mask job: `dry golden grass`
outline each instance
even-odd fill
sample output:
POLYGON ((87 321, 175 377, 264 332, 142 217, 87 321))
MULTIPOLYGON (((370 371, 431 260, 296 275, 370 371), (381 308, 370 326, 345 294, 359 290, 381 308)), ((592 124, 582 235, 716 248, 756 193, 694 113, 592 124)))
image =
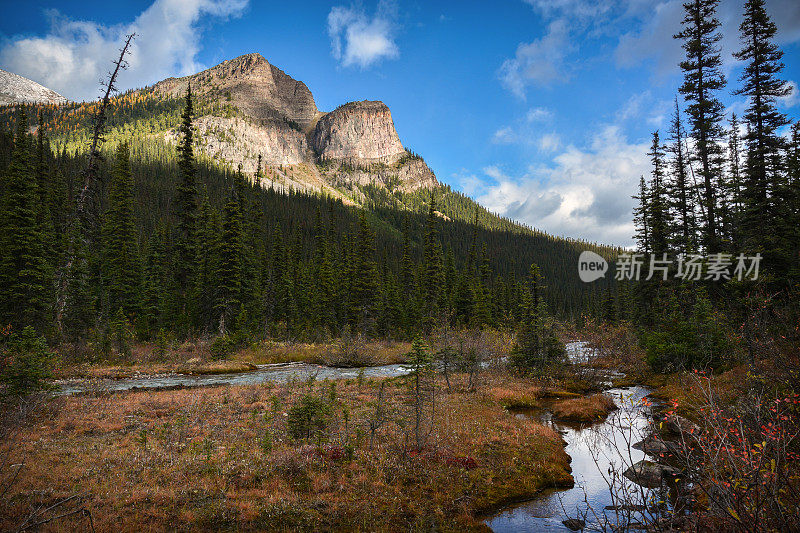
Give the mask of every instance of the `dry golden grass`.
MULTIPOLYGON (((232 359, 248 361, 258 364, 266 364, 292 362, 298 361, 316 364, 334 364, 339 357, 340 346, 338 342, 322 343, 286 343, 266 341, 256 345, 247 347, 233 355, 232 359)), ((368 341, 358 346, 359 357, 364 366, 372 366, 401 363, 406 361, 406 354, 411 350, 411 344, 407 342, 381 341, 368 341)))
POLYGON ((245 361, 232 361, 228 360, 214 361, 191 360, 186 362, 176 363, 143 363, 124 366, 120 365, 83 365, 59 368, 56 373, 59 378, 80 379, 124 379, 144 374, 149 375, 170 374, 174 373, 200 375, 234 373, 247 372, 258 368, 253 364, 245 361))
MULTIPOLYGON (((385 382, 385 404, 388 419, 376 433, 374 446, 370 448, 368 420, 374 416, 378 382, 296 383, 66 397, 25 425, 15 438, 0 444, 10 463, 25 463, 17 481, 0 505, 0 530, 11 529, 35 505, 47 504, 67 495, 85 491, 97 531, 306 530, 398 530, 419 529, 466 530, 482 528, 475 516, 508 502, 532 497, 544 487, 572 485, 568 462, 559 434, 534 421, 512 417, 497 403, 504 390, 533 392, 528 384, 505 377, 502 388, 468 392, 458 385, 450 395, 439 389, 435 405, 435 423, 423 449, 412 447, 408 387, 396 379, 385 382), (305 442, 292 441, 286 430, 287 412, 303 392, 329 396, 335 386, 334 414, 323 438, 305 442)), ((86 530, 86 517, 77 515, 46 526, 43 530, 86 530)))
MULTIPOLYGON (((208 342, 198 342, 187 342, 168 350, 161 356, 157 356, 155 346, 151 343, 139 343, 133 347, 129 356, 124 356, 114 353, 104 360, 75 363, 76 357, 67 353, 71 349, 65 346, 60 363, 55 370, 56 377, 62 379, 123 379, 143 374, 149 375, 179 373, 200 375, 244 372, 255 369, 256 364, 299 362, 338 366, 355 358, 354 366, 372 366, 403 363, 410 348, 410 342, 372 341, 359 343, 356 357, 342 357, 340 340, 327 343, 286 343, 266 341, 241 348, 224 360, 212 360, 208 342)), ((83 359, 89 356, 84 354, 83 359)))
POLYGON ((608 396, 604 394, 597 394, 589 396, 569 399, 555 402, 552 407, 553 417, 563 420, 577 422, 591 422, 605 419, 609 413, 617 408, 613 400, 608 396))

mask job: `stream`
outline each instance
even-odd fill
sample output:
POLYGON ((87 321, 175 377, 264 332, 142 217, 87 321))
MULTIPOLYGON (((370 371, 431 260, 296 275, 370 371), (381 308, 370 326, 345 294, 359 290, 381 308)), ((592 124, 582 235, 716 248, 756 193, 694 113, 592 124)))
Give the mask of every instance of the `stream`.
POLYGON ((281 364, 261 365, 255 370, 232 373, 205 375, 173 374, 155 375, 145 375, 122 379, 66 380, 57 383, 56 394, 65 395, 94 391, 116 392, 130 390, 147 390, 183 387, 199 387, 221 385, 247 385, 268 382, 276 382, 281 383, 293 380, 303 381, 313 377, 320 380, 327 379, 356 379, 361 372, 364 378, 385 378, 399 376, 409 372, 403 364, 388 365, 359 368, 340 368, 302 363, 281 364))
MULTIPOLYGON (((623 521, 611 507, 622 503, 613 499, 608 483, 611 479, 610 471, 619 473, 632 464, 646 458, 644 452, 629 447, 643 438, 648 425, 649 409, 640 402, 649 392, 647 388, 637 386, 625 389, 611 389, 605 392, 613 397, 620 410, 611 413, 606 421, 590 425, 576 425, 553 421, 548 410, 513 410, 514 416, 536 418, 560 432, 567 444, 565 449, 571 458, 572 473, 576 485, 571 489, 546 491, 536 499, 508 506, 484 521, 495 532, 571 531, 563 524, 565 520, 579 518, 586 522, 586 529, 599 529, 599 523, 617 523, 623 521)), ((617 475, 613 479, 618 483, 622 483, 640 499, 649 497, 651 492, 617 475)))
MULTIPOLYGON (((531 500, 513 504, 489 516, 484 522, 489 528, 498 533, 511 532, 568 531, 581 529, 599 531, 618 528, 637 529, 637 517, 652 520, 653 502, 669 502, 668 495, 662 493, 662 488, 650 489, 635 483, 622 475, 627 468, 643 460, 650 459, 644 452, 632 447, 647 435, 652 410, 641 402, 651 391, 641 385, 625 388, 610 388, 604 392, 614 399, 618 409, 610 414, 606 420, 591 424, 576 424, 554 420, 549 408, 513 410, 513 416, 536 419, 558 431, 566 442, 565 450, 571 459, 571 466, 575 484, 571 489, 551 489, 531 500), (628 500, 637 504, 646 504, 650 510, 641 505, 634 507, 620 500, 620 495, 626 495, 628 500), (615 487, 614 495, 610 489, 610 483, 615 487)), ((585 342, 574 342, 567 345, 567 355, 572 363, 585 363, 589 361, 590 351, 585 342)), ((613 371, 608 374, 608 380, 624 375, 613 371)))
MULTIPOLYGON (((563 436, 576 485, 572 489, 546 491, 532 500, 514 504, 502 509, 485 519, 484 523, 495 532, 571 531, 564 522, 576 518, 585 521, 586 530, 600 530, 600 524, 624 524, 630 517, 620 516, 614 508, 623 502, 615 501, 608 484, 611 479, 633 493, 637 501, 648 501, 655 493, 618 475, 629 466, 646 458, 645 453, 631 447, 646 435, 650 409, 640 401, 650 392, 646 387, 635 386, 628 388, 612 388, 605 392, 612 397, 619 408, 604 421, 593 424, 574 425, 553 420, 548 408, 512 410, 512 416, 536 419, 550 426, 563 436)), ((367 378, 386 378, 407 374, 409 370, 402 364, 357 368, 339 368, 302 363, 259 365, 256 370, 236 373, 197 376, 184 374, 144 375, 124 379, 70 380, 58 382, 57 394, 65 395, 94 391, 152 390, 179 387, 197 387, 221 385, 241 385, 311 379, 355 379, 360 374, 367 378)), ((572 362, 585 362, 588 350, 583 342, 574 342, 567 345, 568 356, 572 362)))

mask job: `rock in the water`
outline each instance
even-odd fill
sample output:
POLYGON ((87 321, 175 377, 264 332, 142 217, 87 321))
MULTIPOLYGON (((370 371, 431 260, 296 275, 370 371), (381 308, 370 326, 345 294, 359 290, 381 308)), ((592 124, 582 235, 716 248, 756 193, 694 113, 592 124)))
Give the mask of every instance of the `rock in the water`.
POLYGON ((632 445, 633 449, 641 450, 646 454, 652 457, 662 457, 674 453, 674 447, 655 434, 650 434, 642 440, 632 445))
POLYGON ((676 434, 695 435, 699 435, 702 430, 698 425, 683 417, 682 416, 673 414, 674 415, 667 415, 664 420, 664 427, 671 432, 676 434))
POLYGON ((627 469, 623 474, 627 478, 635 483, 648 488, 656 488, 662 485, 662 483, 671 479, 678 475, 679 471, 677 469, 664 465, 657 464, 646 460, 636 463, 627 469))
POLYGON ((585 522, 583 520, 572 518, 562 521, 565 526, 571 530, 576 531, 582 530, 585 526, 585 522))

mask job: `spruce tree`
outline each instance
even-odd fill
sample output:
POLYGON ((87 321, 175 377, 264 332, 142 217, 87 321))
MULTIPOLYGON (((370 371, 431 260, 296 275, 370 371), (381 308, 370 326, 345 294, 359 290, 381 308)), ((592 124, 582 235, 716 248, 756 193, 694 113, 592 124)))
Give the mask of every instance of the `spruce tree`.
POLYGON ((725 78, 721 70, 722 62, 718 44, 721 39, 720 24, 716 16, 719 0, 691 0, 683 4, 685 12, 682 31, 674 36, 677 40, 681 38, 686 55, 680 66, 684 74, 684 80, 679 90, 689 104, 687 108, 692 136, 695 142, 696 159, 700 162, 699 173, 703 183, 704 245, 709 252, 719 252, 716 189, 720 178, 721 152, 718 142, 722 135, 721 121, 725 109, 715 94, 725 86, 725 78))
POLYGON ((219 330, 222 335, 232 326, 241 306, 240 295, 242 268, 241 262, 242 256, 242 233, 238 199, 233 195, 226 204, 224 210, 221 242, 220 246, 219 267, 216 274, 219 283, 218 306, 218 314, 220 318, 219 330))
POLYGON ((522 370, 539 369, 550 363, 558 362, 565 354, 565 348, 555 334, 552 323, 547 313, 543 295, 543 288, 542 279, 538 265, 532 263, 528 279, 527 289, 523 294, 521 315, 511 356, 512 363, 522 370))
POLYGON ((728 173, 725 183, 725 189, 724 193, 729 205, 728 223, 730 227, 728 233, 734 250, 738 249, 741 242, 741 221, 744 210, 743 199, 743 174, 741 160, 741 148, 738 117, 734 112, 730 118, 728 144, 728 173))
POLYGON ((671 245, 680 253, 690 253, 696 249, 695 220, 693 206, 692 188, 688 172, 688 159, 684 144, 685 138, 677 97, 675 101, 675 109, 670 126, 668 150, 672 157, 669 179, 665 188, 667 193, 669 206, 673 213, 674 226, 670 231, 672 238, 671 245))
POLYGON ((650 189, 649 215, 650 223, 650 241, 651 249, 654 254, 660 255, 667 252, 670 222, 667 210, 667 203, 664 184, 665 173, 664 148, 661 143, 658 130, 652 133, 652 142, 649 154, 652 165, 652 177, 650 189))
POLYGON ((218 325, 217 320, 218 287, 220 280, 218 276, 219 260, 219 249, 221 245, 219 213, 211 205, 207 195, 205 195, 201 204, 199 213, 197 237, 198 247, 198 259, 196 277, 196 294, 195 298, 199 325, 206 329, 213 328, 218 325))
POLYGON ((141 288, 140 261, 139 257, 134 216, 133 180, 130 165, 130 149, 128 143, 120 143, 117 147, 108 200, 108 206, 103 218, 103 254, 102 271, 107 285, 109 309, 114 310, 121 309, 129 320, 139 311, 141 288))
POLYGON ((2 252, 0 259, 0 320, 16 329, 31 325, 41 332, 48 326, 52 307, 52 271, 48 263, 39 211, 40 200, 34 173, 27 117, 21 110, 17 118, 17 131, 10 162, 4 181, 4 194, 0 206, 0 248, 2 252))
POLYGON ((633 220, 636 231, 635 238, 637 242, 637 249, 642 252, 647 253, 651 251, 650 197, 650 191, 645 180, 644 176, 640 176, 639 189, 639 193, 632 198, 639 201, 633 212, 633 220))
POLYGON ((54 222, 51 212, 51 195, 56 193, 51 184, 49 162, 50 146, 45 136, 42 115, 40 111, 38 118, 38 124, 36 138, 35 171, 36 175, 36 186, 38 194, 37 215, 37 221, 41 229, 43 242, 49 244, 45 248, 48 264, 52 267, 59 258, 57 253, 58 249, 55 245, 55 235, 54 222))
POLYGON ((749 127, 745 140, 748 148, 747 178, 745 184, 746 212, 743 222, 743 230, 752 248, 763 237, 764 221, 774 215, 774 210, 769 204, 778 186, 783 171, 778 155, 782 142, 776 131, 788 123, 788 118, 777 110, 776 100, 791 93, 791 87, 778 77, 785 66, 780 61, 783 53, 773 41, 778 29, 766 12, 763 0, 746 0, 744 18, 740 28, 743 48, 735 54, 735 58, 747 62, 741 77, 742 85, 734 94, 748 96, 748 106, 743 117, 749 127))
POLYGON ((144 271, 142 315, 151 337, 162 328, 172 324, 166 324, 167 312, 167 292, 171 284, 170 282, 169 261, 167 253, 167 230, 165 224, 161 220, 149 241, 147 256, 144 271))
POLYGON ((374 257, 375 251, 374 236, 368 224, 366 217, 366 212, 362 210, 359 215, 358 230, 353 247, 354 253, 352 260, 354 268, 354 272, 350 292, 350 320, 352 325, 368 330, 374 318, 374 310, 378 288, 377 281, 377 265, 374 257))
POLYGON ((432 326, 431 322, 435 319, 443 304, 443 291, 445 279, 442 258, 441 246, 438 235, 438 217, 436 213, 436 199, 432 191, 429 207, 424 236, 423 269, 423 281, 426 305, 426 318, 429 322, 428 326, 432 326))
POLYGON ((189 299, 190 288, 193 281, 194 267, 196 260, 196 229, 198 206, 198 196, 196 182, 196 166, 193 145, 193 119, 194 109, 190 84, 186 92, 184 109, 182 115, 182 121, 179 131, 181 138, 177 149, 178 155, 179 183, 175 200, 176 212, 178 223, 174 254, 175 260, 174 271, 179 292, 177 302, 182 321, 186 324, 191 306, 189 299))

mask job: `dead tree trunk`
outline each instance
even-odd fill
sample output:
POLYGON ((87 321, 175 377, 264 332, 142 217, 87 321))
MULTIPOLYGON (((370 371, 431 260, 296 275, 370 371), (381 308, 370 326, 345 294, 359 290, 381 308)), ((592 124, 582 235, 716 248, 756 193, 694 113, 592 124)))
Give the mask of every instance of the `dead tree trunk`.
POLYGON ((104 89, 97 112, 94 118, 93 134, 87 158, 87 164, 83 174, 83 184, 77 195, 75 210, 69 222, 68 241, 64 262, 57 275, 56 284, 57 299, 56 304, 56 323, 59 333, 63 336, 63 322, 73 269, 76 259, 76 245, 87 246, 89 242, 87 230, 92 220, 92 211, 96 198, 98 178, 98 166, 102 158, 100 148, 103 142, 107 118, 106 112, 112 96, 117 91, 115 83, 120 70, 126 70, 128 66, 125 56, 129 53, 129 49, 135 33, 127 35, 118 59, 113 62, 114 70, 108 73, 107 81, 101 81, 101 85, 104 89))

